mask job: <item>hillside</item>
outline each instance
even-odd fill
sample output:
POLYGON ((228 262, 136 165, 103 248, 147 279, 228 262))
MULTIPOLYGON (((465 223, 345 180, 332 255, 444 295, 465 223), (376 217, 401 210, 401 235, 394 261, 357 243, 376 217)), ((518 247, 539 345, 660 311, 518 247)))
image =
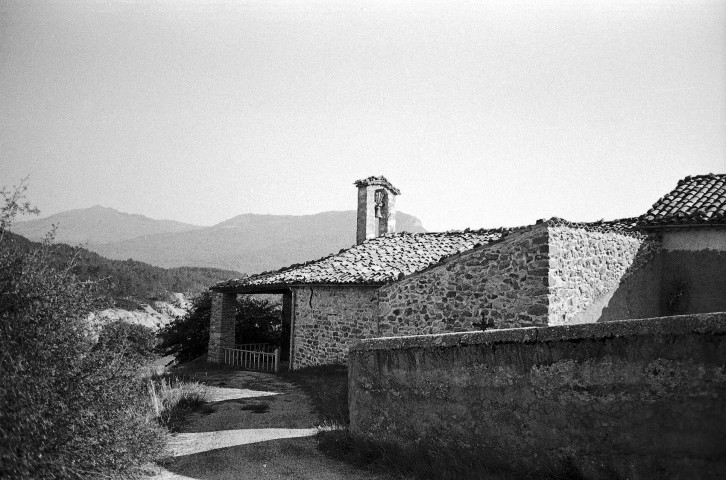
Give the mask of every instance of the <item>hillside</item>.
MULTIPOLYGON (((63 268, 73 259, 72 272, 81 280, 98 281, 99 292, 119 307, 130 309, 137 309, 148 303, 166 299, 172 294, 177 292, 192 295, 200 292, 218 281, 241 276, 239 272, 197 267, 184 267, 165 269, 137 261, 129 260, 122 261, 107 259, 98 254, 79 247, 74 247, 61 243, 51 245, 51 263, 58 268, 63 268)), ((40 245, 16 234, 6 232, 7 236, 2 246, 27 250, 40 245)))
POLYGON ((89 208, 66 211, 43 218, 16 222, 12 227, 12 231, 31 240, 40 241, 56 224, 55 241, 73 245, 116 242, 140 236, 164 233, 175 233, 193 230, 202 227, 169 220, 158 220, 136 214, 130 214, 97 205, 89 208))
MULTIPOLYGON (((167 268, 184 265, 205 266, 239 271, 252 274, 322 257, 353 245, 355 241, 356 211, 332 211, 313 215, 291 216, 243 214, 213 226, 183 232, 149 235, 106 244, 89 244, 89 248, 109 258, 118 259, 132 258, 167 268)), ((416 217, 398 212, 397 217, 397 231, 421 232, 425 231, 416 217)))

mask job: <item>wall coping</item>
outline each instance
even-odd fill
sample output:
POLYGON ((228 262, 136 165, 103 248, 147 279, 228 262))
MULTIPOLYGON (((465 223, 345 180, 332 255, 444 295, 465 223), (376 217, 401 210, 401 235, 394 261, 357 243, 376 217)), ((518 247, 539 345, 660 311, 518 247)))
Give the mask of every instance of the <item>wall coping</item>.
POLYGON ((383 350, 403 350, 417 348, 441 348, 472 345, 569 341, 585 339, 601 339, 618 337, 654 335, 717 334, 726 334, 726 312, 711 313, 624 320, 587 324, 501 329, 485 331, 446 333, 440 334, 374 338, 362 340, 350 347, 350 353, 383 350))

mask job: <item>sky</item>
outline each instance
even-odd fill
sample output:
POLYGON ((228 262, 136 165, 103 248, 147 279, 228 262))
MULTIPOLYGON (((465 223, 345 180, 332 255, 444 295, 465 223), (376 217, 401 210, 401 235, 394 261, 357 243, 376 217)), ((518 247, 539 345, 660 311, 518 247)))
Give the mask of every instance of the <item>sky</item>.
POLYGON ((466 2, 380 1, 60 1, 0 0, 0 186, 11 186, 28 175, 28 197, 45 215, 98 204, 151 217, 208 226, 244 213, 299 215, 356 208, 355 179, 384 174, 402 193, 397 202, 398 210, 417 216, 428 231, 521 225, 556 216, 576 222, 638 216, 688 174, 726 173, 726 1, 480 1, 466 2))

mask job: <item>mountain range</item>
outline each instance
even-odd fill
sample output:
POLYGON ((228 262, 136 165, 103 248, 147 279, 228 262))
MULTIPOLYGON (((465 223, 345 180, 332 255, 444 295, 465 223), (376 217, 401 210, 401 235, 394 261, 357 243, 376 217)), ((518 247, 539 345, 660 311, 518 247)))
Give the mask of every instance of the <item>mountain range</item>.
MULTIPOLYGON (((166 268, 181 267, 209 267, 253 274, 319 258, 355 244, 356 211, 334 211, 302 216, 243 214, 209 227, 205 227, 168 220, 155 220, 142 215, 123 213, 111 208, 95 206, 90 208, 66 211, 43 218, 14 223, 11 231, 33 240, 40 240, 55 226, 55 241, 82 246, 107 258, 121 260, 131 259, 166 268)), ((397 230, 418 233, 426 231, 416 217, 398 211, 397 216, 397 230)))

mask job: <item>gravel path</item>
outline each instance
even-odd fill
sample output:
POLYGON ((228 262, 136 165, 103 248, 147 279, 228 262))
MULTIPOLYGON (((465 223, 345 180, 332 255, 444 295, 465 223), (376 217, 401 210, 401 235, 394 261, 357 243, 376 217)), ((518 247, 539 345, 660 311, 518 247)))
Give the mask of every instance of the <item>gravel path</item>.
POLYGON ((191 416, 179 433, 171 435, 168 444, 170 456, 149 480, 295 479, 324 480, 377 480, 381 478, 326 457, 318 451, 314 436, 317 432, 317 415, 306 396, 300 389, 272 374, 226 370, 196 371, 197 380, 208 385, 211 399, 209 407, 191 416))

